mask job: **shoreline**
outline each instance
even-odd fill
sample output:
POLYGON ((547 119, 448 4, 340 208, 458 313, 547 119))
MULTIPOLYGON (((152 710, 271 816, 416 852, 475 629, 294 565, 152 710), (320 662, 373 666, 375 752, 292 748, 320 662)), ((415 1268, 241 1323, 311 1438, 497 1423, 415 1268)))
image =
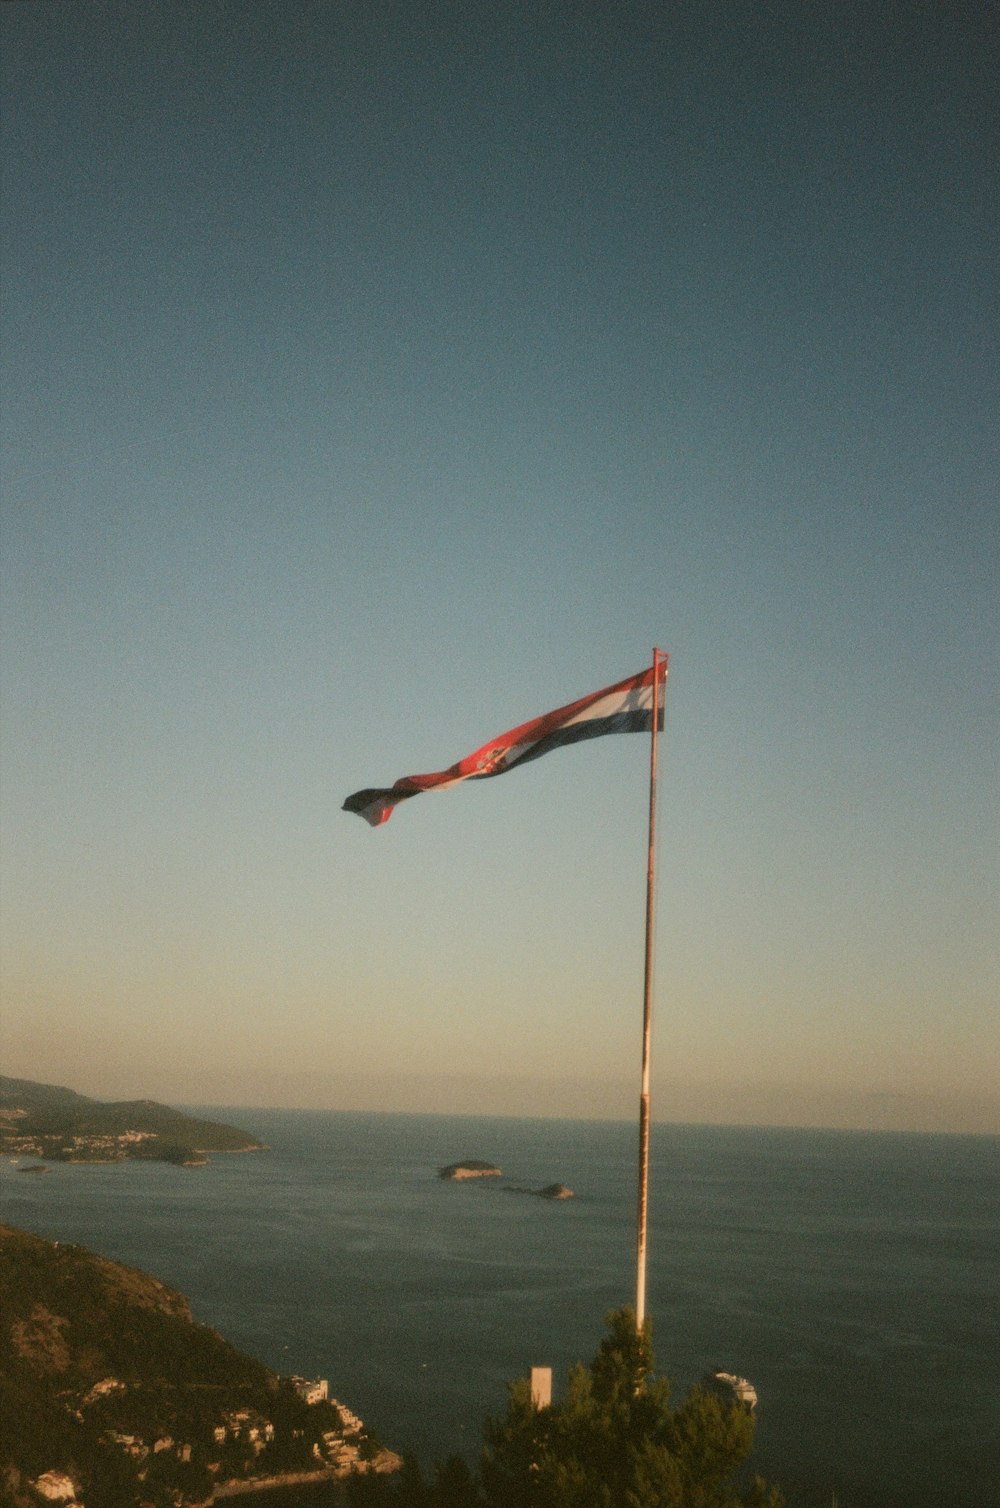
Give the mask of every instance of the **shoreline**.
POLYGON ((350 1468, 343 1470, 324 1468, 258 1478, 232 1479, 217 1485, 210 1496, 190 1508, 211 1508, 216 1503, 236 1498, 270 1493, 280 1498, 294 1489, 306 1488, 316 1493, 318 1502, 320 1494, 341 1499, 345 1496, 347 1482, 355 1477, 371 1475, 392 1475, 402 1467, 403 1459, 399 1454, 383 1447, 370 1463, 366 1463, 362 1469, 350 1468))
POLYGON ((208 1497, 195 1504, 190 1508, 212 1508, 217 1503, 237 1498, 259 1495, 264 1493, 283 1494, 302 1487, 323 1489, 343 1495, 345 1479, 326 1470, 319 1469, 314 1471, 305 1471, 243 1480, 234 1479, 217 1485, 208 1497))

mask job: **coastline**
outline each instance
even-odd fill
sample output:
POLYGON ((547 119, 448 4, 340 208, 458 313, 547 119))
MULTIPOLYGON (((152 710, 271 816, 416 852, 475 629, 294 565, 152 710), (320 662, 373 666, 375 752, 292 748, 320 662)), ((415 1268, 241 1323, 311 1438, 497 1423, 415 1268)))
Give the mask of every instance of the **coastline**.
POLYGON ((304 1487, 318 1490, 322 1489, 322 1495, 342 1499, 345 1493, 345 1476, 336 1476, 325 1470, 315 1470, 242 1480, 234 1479, 217 1485, 210 1496, 190 1508, 212 1508, 217 1503, 250 1496, 257 1498, 264 1494, 270 1494, 279 1502, 285 1502, 286 1494, 294 1490, 299 1491, 304 1487))
POLYGON ((400 1469, 403 1463, 401 1455, 383 1447, 371 1462, 362 1467, 336 1470, 320 1469, 256 1478, 234 1479, 218 1484, 209 1497, 191 1508, 211 1508, 215 1503, 241 1497, 273 1494, 278 1502, 285 1502, 285 1493, 305 1487, 316 1491, 316 1502, 342 1500, 349 1480, 360 1475, 391 1475, 400 1469))
POLYGON ((333 1508, 347 1501, 346 1480, 323 1473, 296 1473, 284 1478, 266 1478, 242 1483, 220 1484, 210 1497, 191 1508, 214 1508, 218 1504, 245 1498, 253 1499, 253 1508, 333 1508))

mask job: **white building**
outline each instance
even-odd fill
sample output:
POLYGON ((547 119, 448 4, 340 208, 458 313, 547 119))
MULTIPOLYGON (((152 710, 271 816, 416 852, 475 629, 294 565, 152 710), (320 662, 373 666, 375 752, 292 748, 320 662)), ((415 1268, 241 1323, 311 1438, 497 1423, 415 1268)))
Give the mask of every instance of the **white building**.
POLYGON ((75 1485, 69 1477, 55 1471, 49 1471, 33 1481, 31 1485, 37 1494, 48 1502, 63 1504, 67 1508, 81 1508, 77 1502, 75 1485))
POLYGON ((310 1405, 324 1401, 328 1399, 328 1380, 324 1379, 309 1380, 295 1375, 288 1379, 298 1395, 305 1402, 310 1405))
POLYGON ((362 1420, 344 1405, 335 1399, 330 1399, 330 1401, 337 1410, 340 1416, 341 1422, 345 1435, 355 1435, 361 1433, 364 1427, 362 1420))

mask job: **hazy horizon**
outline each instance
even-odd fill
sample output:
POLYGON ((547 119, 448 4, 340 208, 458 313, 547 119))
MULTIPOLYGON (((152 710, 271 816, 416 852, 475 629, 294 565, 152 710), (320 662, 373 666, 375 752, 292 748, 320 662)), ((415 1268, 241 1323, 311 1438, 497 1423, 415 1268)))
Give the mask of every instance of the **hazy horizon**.
MULTIPOLYGON (((102 1101, 150 1099, 190 1109, 274 1110, 533 1119, 636 1121, 637 1096, 629 1085, 537 1080, 467 1079, 454 1075, 402 1075, 376 1081, 341 1075, 324 1086, 311 1082, 275 1086, 271 1098, 261 1082, 238 1085, 207 1073, 197 1076, 204 1092, 192 1096, 189 1084, 167 1077, 160 1092, 130 1089, 126 1077, 105 1080, 101 1088, 82 1088, 80 1082, 21 1072, 8 1075, 70 1089, 102 1101)), ((653 1084, 653 1123, 674 1124, 985 1135, 1000 1135, 1000 1095, 958 1099, 926 1092, 902 1094, 888 1090, 818 1092, 801 1085, 683 1084, 667 1079, 653 1084)))

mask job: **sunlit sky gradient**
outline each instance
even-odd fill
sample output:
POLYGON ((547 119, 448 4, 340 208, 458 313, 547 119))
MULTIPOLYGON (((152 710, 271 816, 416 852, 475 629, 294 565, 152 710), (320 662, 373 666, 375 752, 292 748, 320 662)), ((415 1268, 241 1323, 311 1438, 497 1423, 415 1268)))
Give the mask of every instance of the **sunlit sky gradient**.
POLYGON ((997 24, 988 7, 762 4, 197 3, 8 5, 3 8, 3 1070, 99 1095, 193 1102, 630 1116, 638 1098, 647 742, 635 736, 583 744, 500 779, 409 802, 378 832, 339 809, 349 791, 448 764, 502 730, 643 668, 655 642, 672 656, 661 788, 654 1117, 1000 1131, 996 738, 998 703, 997 24))

